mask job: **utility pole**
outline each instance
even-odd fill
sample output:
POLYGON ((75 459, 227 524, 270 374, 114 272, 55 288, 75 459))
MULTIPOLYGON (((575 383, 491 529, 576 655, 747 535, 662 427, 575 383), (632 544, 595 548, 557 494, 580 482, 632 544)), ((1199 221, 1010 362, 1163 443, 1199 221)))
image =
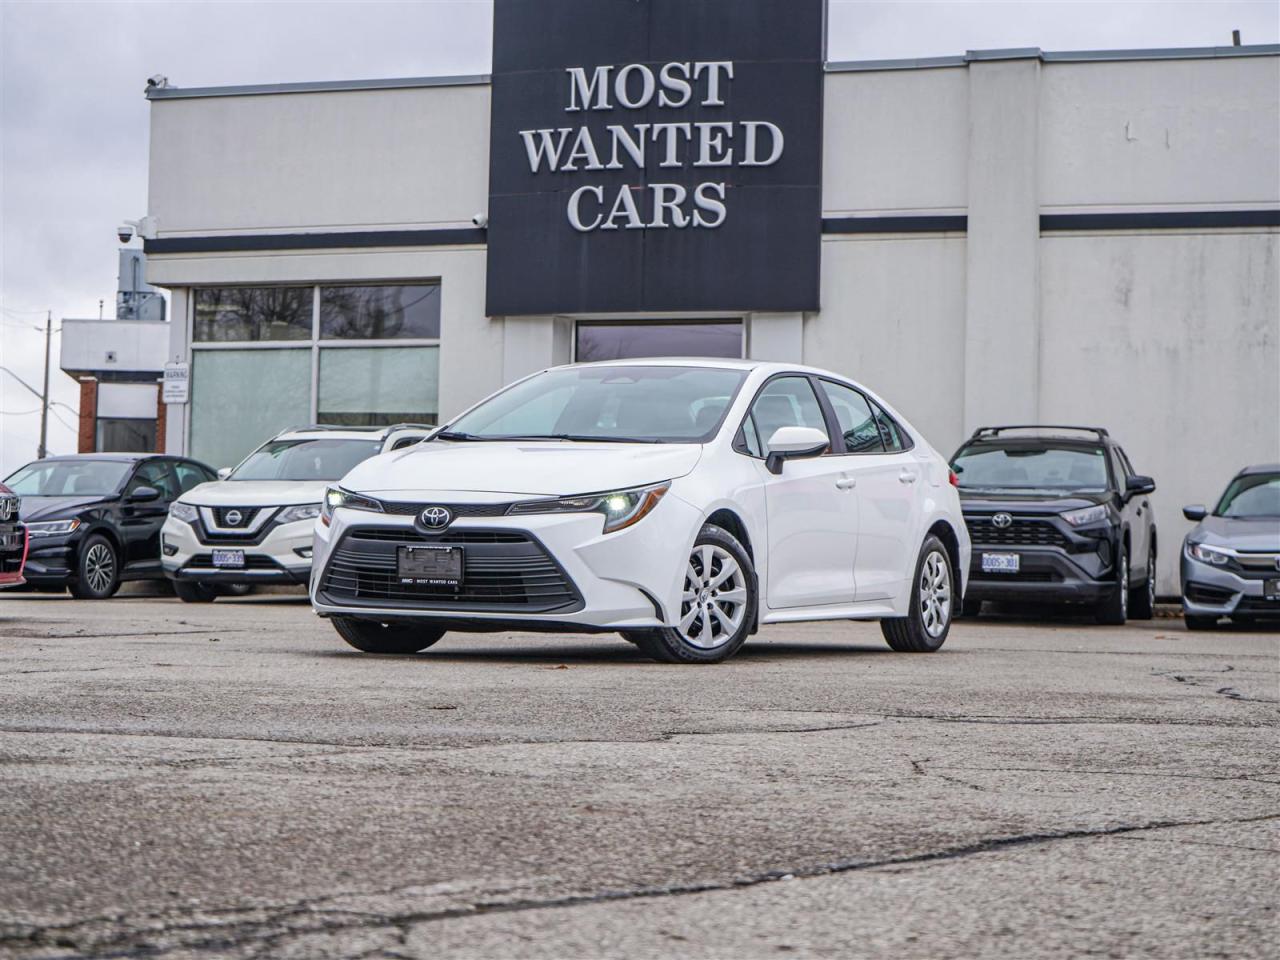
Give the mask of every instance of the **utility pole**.
POLYGON ((41 415, 40 438, 38 452, 38 459, 44 459, 47 454, 47 426, 49 411, 49 391, 51 336, 52 331, 51 310, 48 310, 46 318, 46 332, 43 390, 41 415))

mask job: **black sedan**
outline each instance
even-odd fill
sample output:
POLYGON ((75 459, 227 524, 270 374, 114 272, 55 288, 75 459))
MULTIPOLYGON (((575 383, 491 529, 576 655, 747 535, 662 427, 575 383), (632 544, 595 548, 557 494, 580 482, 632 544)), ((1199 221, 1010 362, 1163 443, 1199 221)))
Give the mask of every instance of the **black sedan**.
POLYGON ((25 465, 3 481, 22 498, 21 517, 29 532, 29 549, 25 574, 28 583, 40 589, 69 589, 76 598, 103 599, 113 595, 123 580, 164 579, 160 563, 160 532, 172 500, 197 484, 217 479, 214 469, 193 460, 148 454, 84 454, 43 459, 25 465))

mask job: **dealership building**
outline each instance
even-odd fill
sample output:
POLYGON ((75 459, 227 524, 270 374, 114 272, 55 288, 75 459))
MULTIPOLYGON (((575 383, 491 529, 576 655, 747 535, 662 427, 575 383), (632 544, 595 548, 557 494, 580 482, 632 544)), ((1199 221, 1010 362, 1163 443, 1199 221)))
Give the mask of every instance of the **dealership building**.
POLYGON ((1158 485, 1154 500, 1162 535, 1161 592, 1174 592, 1182 503, 1213 499, 1238 466, 1280 457, 1280 46, 1066 52, 1014 49, 908 61, 824 62, 823 3, 767 0, 541 6, 498 0, 492 75, 200 88, 152 85, 147 281, 170 292, 169 365, 189 373, 190 387, 166 408, 164 448, 225 467, 276 431, 300 423, 438 422, 528 372, 577 360, 665 355, 741 356, 825 366, 879 391, 946 454, 982 424, 1066 423, 1106 426, 1158 485))

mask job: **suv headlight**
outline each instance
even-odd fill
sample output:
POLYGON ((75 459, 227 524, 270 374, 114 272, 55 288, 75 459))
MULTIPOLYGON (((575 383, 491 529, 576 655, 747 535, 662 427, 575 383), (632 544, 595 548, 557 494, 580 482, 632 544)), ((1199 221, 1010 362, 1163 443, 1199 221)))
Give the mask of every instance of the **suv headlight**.
POLYGON ((382 504, 375 499, 355 494, 338 487, 331 487, 326 490, 319 512, 320 521, 327 526, 331 523, 333 514, 336 509, 343 508, 362 510, 373 512, 384 512, 382 504))
POLYGON ((1231 558, 1227 552, 1194 542, 1188 542, 1187 551, 1191 558, 1201 562, 1217 566, 1222 566, 1228 564, 1231 558))
POLYGON ((1089 507, 1068 511, 1061 514, 1062 519, 1074 527, 1079 527, 1103 521, 1108 518, 1108 510, 1103 504, 1089 507))
POLYGON ((53 536, 68 535, 77 529, 82 522, 78 519, 68 519, 66 520, 50 521, 30 523, 26 524, 28 532, 31 537, 53 536))
POLYGON ((320 514, 322 506, 318 503, 312 504, 296 505, 287 507, 277 516, 277 523, 288 523, 297 521, 313 519, 320 514))
POLYGON ((198 517, 198 510, 196 506, 179 501, 174 501, 170 506, 169 511, 169 515, 175 519, 190 524, 194 524, 198 517))
POLYGON ((605 519, 603 532, 607 533, 622 529, 635 523, 651 512, 670 487, 670 481, 649 486, 616 491, 553 499, 527 501, 514 504, 508 509, 508 515, 564 513, 601 513, 605 519))

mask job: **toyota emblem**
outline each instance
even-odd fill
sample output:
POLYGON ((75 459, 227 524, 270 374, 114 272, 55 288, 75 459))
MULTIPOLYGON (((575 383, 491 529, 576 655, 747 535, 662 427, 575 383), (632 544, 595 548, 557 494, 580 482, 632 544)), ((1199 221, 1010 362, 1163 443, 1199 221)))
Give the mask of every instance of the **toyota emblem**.
POLYGON ((1002 529, 1008 528, 1012 525, 1013 519, 1011 515, 1007 513, 1002 512, 994 515, 991 521, 995 527, 1002 529))
POLYGON ((429 506, 422 511, 419 518, 424 527, 437 530, 442 529, 452 521, 452 513, 448 508, 441 506, 429 506))
POLYGON ((224 518, 228 526, 236 526, 240 525, 243 519, 242 513, 239 510, 233 509, 227 512, 224 518))

